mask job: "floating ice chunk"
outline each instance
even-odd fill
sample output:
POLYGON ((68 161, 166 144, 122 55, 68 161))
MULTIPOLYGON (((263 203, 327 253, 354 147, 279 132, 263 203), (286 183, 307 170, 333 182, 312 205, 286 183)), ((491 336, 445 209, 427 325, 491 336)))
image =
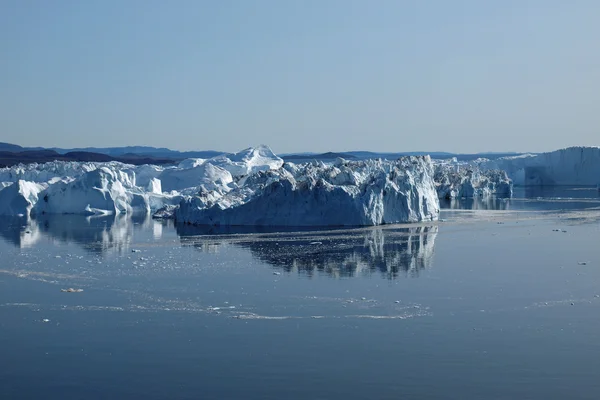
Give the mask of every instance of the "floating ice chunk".
POLYGON ((61 292, 74 293, 78 293, 83 292, 83 289, 67 288, 69 289, 61 289, 61 292))

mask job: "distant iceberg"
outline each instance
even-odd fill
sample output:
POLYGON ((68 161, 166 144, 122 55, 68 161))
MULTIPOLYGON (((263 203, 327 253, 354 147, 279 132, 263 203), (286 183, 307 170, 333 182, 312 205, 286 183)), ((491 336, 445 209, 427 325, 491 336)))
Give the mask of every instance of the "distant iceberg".
POLYGON ((482 198, 497 197, 508 198, 512 197, 513 191, 513 183, 505 171, 499 170, 483 170, 475 165, 458 165, 451 163, 438 163, 435 167, 435 173, 434 178, 437 192, 439 199, 482 198))
POLYGON ((479 167, 485 170, 495 169, 504 170, 513 181, 515 185, 524 186, 580 185, 595 186, 600 183, 600 147, 572 147, 536 155, 530 154, 511 157, 505 157, 494 160, 480 160, 479 167))

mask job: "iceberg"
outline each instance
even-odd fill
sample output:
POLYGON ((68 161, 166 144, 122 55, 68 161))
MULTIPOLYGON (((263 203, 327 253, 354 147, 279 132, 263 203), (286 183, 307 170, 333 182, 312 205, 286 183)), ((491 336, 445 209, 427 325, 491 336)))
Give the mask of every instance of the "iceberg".
POLYGON ((46 187, 46 185, 33 182, 24 181, 19 179, 15 182, 7 186, 0 190, 0 215, 11 216, 29 216, 32 207, 37 203, 39 195, 46 187))
POLYGON ((382 160, 348 161, 339 159, 332 163, 314 162, 303 164, 285 163, 265 145, 235 153, 225 154, 209 159, 187 159, 174 166, 136 166, 115 162, 100 163, 54 162, 43 164, 21 165, 0 170, 0 214, 33 216, 60 214, 97 215, 151 215, 157 218, 174 218, 181 223, 217 226, 363 226, 437 220, 439 213, 439 203, 434 180, 434 166, 429 156, 406 157, 393 161, 382 160))
POLYGON ((101 167, 84 174, 77 178, 72 180, 65 179, 48 186, 41 194, 41 201, 37 201, 32 211, 33 214, 114 214, 121 213, 130 214, 134 212, 149 212, 147 197, 143 192, 134 190, 135 175, 130 171, 124 171, 112 169, 108 167, 101 167))
POLYGON ((187 159, 176 166, 168 167, 149 165, 135 166, 118 162, 73 162, 55 161, 43 164, 35 163, 0 169, 0 215, 25 216, 48 214, 104 215, 113 214, 155 214, 162 217, 172 217, 174 211, 185 197, 208 191, 228 192, 236 185, 234 178, 238 179, 246 175, 281 167, 284 161, 275 155, 266 145, 236 153, 221 155, 211 159, 187 159))
POLYGON ((405 157, 395 161, 370 160, 362 161, 348 161, 340 159, 332 166, 319 162, 298 165, 289 163, 279 168, 266 171, 260 170, 239 180, 229 192, 213 191, 204 191, 195 196, 184 199, 175 211, 175 218, 178 222, 198 225, 233 226, 366 226, 405 222, 435 221, 439 215, 439 204, 433 179, 433 165, 429 156, 405 157))
POLYGON ((496 160, 482 160, 478 162, 479 167, 485 170, 496 169, 504 170, 513 181, 515 185, 524 186, 578 185, 595 186, 600 183, 600 147, 571 147, 555 151, 538 154, 527 154, 519 156, 500 158, 496 160))
POLYGON ((449 163, 438 163, 435 167, 435 173, 434 178, 437 192, 439 199, 472 198, 487 198, 493 196, 507 198, 512 197, 513 191, 513 183, 505 171, 499 170, 481 170, 479 167, 470 165, 466 166, 449 163))

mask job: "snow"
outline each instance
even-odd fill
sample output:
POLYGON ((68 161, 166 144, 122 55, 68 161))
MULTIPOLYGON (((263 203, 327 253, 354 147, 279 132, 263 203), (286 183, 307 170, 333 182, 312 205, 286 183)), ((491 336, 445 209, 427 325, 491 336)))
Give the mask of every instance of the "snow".
POLYGON ((439 214, 439 205, 433 179, 433 165, 430 158, 426 157, 406 157, 396 161, 369 160, 365 161, 352 161, 338 160, 333 166, 318 162, 299 165, 288 163, 282 168, 265 171, 260 170, 243 178, 228 192, 206 190, 193 197, 186 198, 175 211, 175 218, 179 222, 203 225, 302 226, 358 226, 436 220, 439 214))
POLYGON ((506 157, 495 160, 485 160, 479 163, 480 168, 487 170, 492 169, 504 170, 513 181, 515 185, 524 186, 563 185, 587 185, 594 186, 600 183, 600 147, 571 147, 534 156, 529 154, 516 157, 506 157))

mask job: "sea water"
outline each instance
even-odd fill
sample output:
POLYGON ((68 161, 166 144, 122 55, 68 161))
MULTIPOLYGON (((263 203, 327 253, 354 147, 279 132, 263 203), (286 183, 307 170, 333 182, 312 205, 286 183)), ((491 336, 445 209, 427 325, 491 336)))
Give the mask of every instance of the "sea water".
POLYGON ((569 191, 578 195, 530 194, 514 200, 494 200, 503 206, 473 207, 474 202, 442 211, 442 222, 367 228, 318 230, 219 229, 178 226, 169 221, 132 218, 43 217, 36 220, 8 219, 0 220, 0 398, 89 399, 123 398, 134 399, 455 399, 475 398, 498 399, 597 399, 600 395, 600 319, 600 222, 597 197, 593 192, 569 191))

